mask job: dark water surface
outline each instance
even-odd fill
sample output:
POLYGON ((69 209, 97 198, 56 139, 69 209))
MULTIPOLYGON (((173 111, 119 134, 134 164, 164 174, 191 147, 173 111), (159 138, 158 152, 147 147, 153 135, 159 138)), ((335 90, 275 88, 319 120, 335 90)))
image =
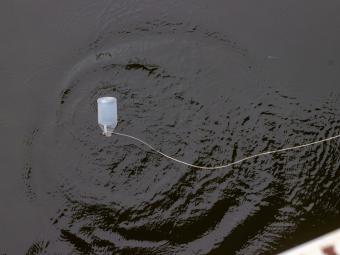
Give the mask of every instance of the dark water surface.
POLYGON ((96 98, 108 94, 117 97, 119 104, 119 122, 117 130, 144 139, 162 151, 193 164, 208 165, 224 164, 259 152, 317 140, 340 133, 340 3, 336 1, 181 1, 132 0, 114 1, 38 1, 3 0, 0 4, 0 83, 0 139, 2 146, 0 157, 0 254, 270 254, 274 254, 340 226, 340 161, 339 140, 299 150, 250 160, 234 167, 217 170, 197 170, 172 162, 153 153, 142 145, 123 137, 102 137, 96 122, 96 98))

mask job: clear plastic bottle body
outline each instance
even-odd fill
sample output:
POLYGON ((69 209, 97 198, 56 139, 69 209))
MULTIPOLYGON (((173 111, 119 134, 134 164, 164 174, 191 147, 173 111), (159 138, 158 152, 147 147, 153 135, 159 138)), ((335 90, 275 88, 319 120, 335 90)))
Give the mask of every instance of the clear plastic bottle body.
POLYGON ((118 121, 117 112, 117 99, 113 97, 102 97, 97 99, 98 109, 98 123, 104 135, 108 136, 112 136, 111 135, 117 125, 118 121))

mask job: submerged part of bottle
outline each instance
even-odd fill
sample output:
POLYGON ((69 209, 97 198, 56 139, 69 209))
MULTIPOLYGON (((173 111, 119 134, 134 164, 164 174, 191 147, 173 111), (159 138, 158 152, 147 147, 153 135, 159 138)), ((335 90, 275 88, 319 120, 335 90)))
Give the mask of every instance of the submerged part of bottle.
POLYGON ((102 97, 97 99, 98 109, 98 123, 104 135, 109 137, 112 133, 117 125, 117 99, 114 97, 102 97))

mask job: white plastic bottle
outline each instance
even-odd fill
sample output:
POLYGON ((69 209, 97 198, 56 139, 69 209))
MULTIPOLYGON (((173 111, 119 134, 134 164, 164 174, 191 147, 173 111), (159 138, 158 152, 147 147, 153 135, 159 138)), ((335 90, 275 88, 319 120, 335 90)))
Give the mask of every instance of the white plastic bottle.
POLYGON ((114 97, 102 97, 97 99, 98 109, 98 123, 104 135, 108 137, 112 135, 112 133, 117 125, 118 121, 117 112, 117 99, 114 97))

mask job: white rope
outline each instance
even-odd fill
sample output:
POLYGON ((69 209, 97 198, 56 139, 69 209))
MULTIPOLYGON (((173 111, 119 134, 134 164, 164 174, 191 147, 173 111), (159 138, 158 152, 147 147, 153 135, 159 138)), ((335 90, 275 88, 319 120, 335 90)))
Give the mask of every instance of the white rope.
POLYGON ((214 169, 219 169, 229 167, 240 163, 247 160, 261 156, 277 153, 278 153, 290 150, 298 149, 317 144, 336 139, 340 137, 340 134, 338 135, 317 141, 309 143, 285 148, 264 152, 243 158, 241 159, 224 165, 208 167, 206 166, 201 166, 188 163, 172 157, 163 153, 155 148, 151 145, 144 141, 136 137, 127 134, 115 132, 111 133, 120 136, 127 137, 140 142, 141 143, 145 145, 155 152, 165 157, 174 161, 194 168, 211 170, 214 169))

